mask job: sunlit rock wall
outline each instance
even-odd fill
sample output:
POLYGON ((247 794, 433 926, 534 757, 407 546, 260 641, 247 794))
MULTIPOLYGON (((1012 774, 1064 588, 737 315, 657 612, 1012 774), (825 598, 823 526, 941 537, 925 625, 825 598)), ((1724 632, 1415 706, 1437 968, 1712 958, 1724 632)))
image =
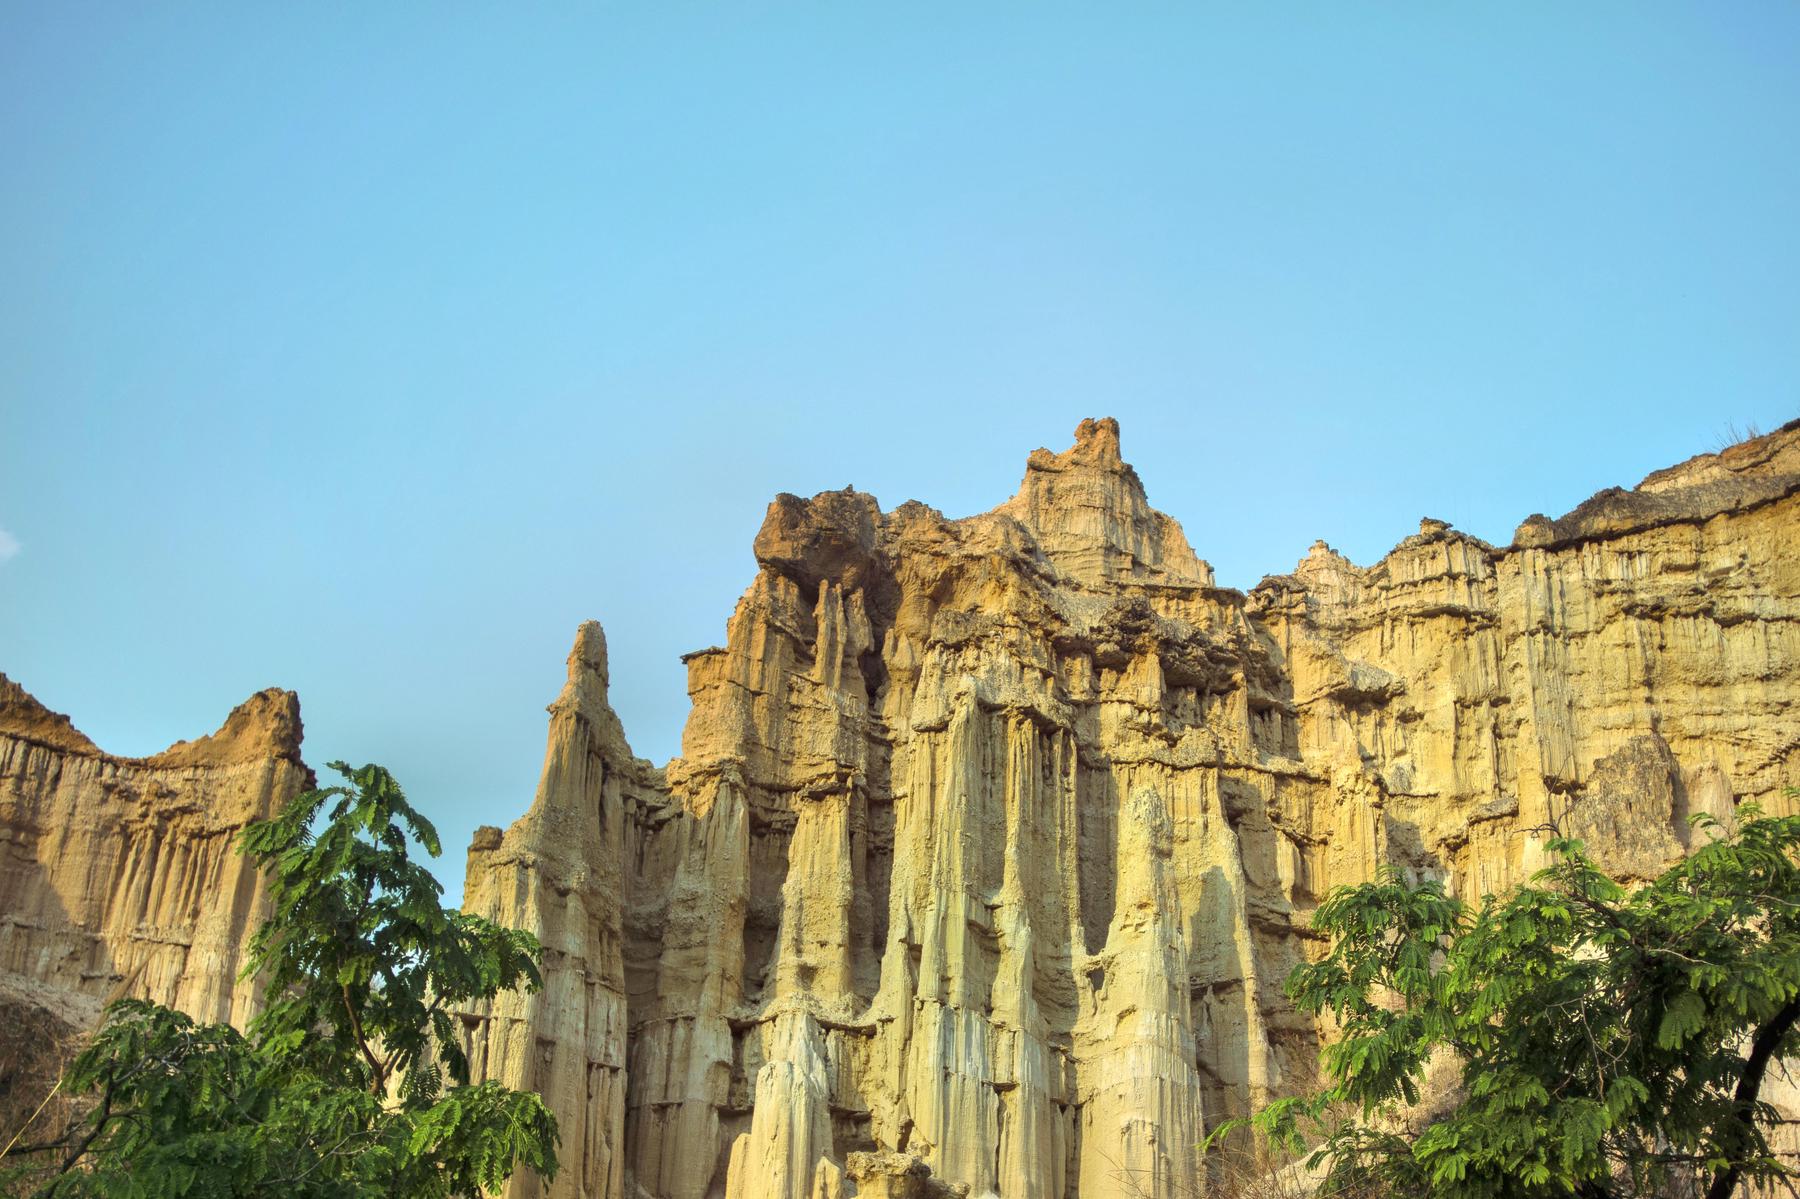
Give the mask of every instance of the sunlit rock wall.
POLYGON ((1308 950, 1307 915, 1331 886, 1366 879, 1383 863, 1445 878, 1469 898, 1506 887, 1536 868, 1549 822, 1588 837, 1622 876, 1647 877, 1684 850, 1690 813, 1728 814, 1735 799, 1783 808, 1782 787, 1800 781, 1800 736, 1791 709, 1800 686, 1800 429, 1793 427, 1602 495, 1557 522, 1533 516, 1504 550, 1429 521, 1377 565, 1360 569, 1323 546, 1249 595, 1222 589, 1120 457, 1117 424, 1085 421, 1066 453, 1034 452, 1018 495, 991 513, 953 521, 916 502, 888 511, 854 490, 775 500, 755 543, 759 571, 728 625, 726 644, 687 656, 692 707, 680 756, 660 775, 631 758, 597 689, 585 725, 569 692, 553 709, 550 758, 537 806, 506 836, 484 831, 470 857, 470 903, 538 930, 556 945, 546 996, 494 1017, 495 1073, 544 1088, 564 1114, 567 1168, 552 1193, 682 1199, 971 1193, 1021 1199, 1194 1194, 1206 1186, 1193 1147, 1208 1126, 1310 1081, 1319 1032, 1284 1001, 1280 982, 1308 950), (543 813, 560 803, 568 821, 547 840, 543 813))
POLYGON ((72 1004, 95 1013, 99 999, 136 995, 182 1009, 199 1019, 245 1023, 252 1013, 256 988, 240 978, 248 938, 262 920, 263 891, 254 869, 236 851, 236 834, 250 821, 268 816, 313 782, 299 755, 301 728, 298 703, 292 692, 264 690, 234 710, 218 733, 139 760, 104 754, 64 717, 51 712, 0 674, 0 985, 53 1008, 72 1004))
MULTIPOLYGON (((468 855, 464 909, 534 934, 543 946, 542 988, 533 994, 512 990, 460 1014, 474 1079, 493 1078, 513 1088, 540 1092, 559 1117, 561 1171, 555 1193, 597 1197, 622 1195, 627 1026, 621 928, 627 833, 646 803, 663 810, 660 773, 632 756, 607 698, 607 647, 599 624, 583 624, 568 660, 568 681, 551 707, 549 741, 537 798, 527 813, 504 832, 488 826, 478 830, 468 855)), ((519 1199, 543 1193, 542 1180, 532 1171, 519 1171, 506 1192, 519 1199)))
MULTIPOLYGON (((1311 1082, 1321 1032, 1282 998, 1281 981, 1317 945, 1307 920, 1326 892, 1391 864, 1477 899, 1528 876, 1552 824, 1583 837, 1622 878, 1649 878, 1691 846, 1690 815, 1725 817, 1744 799, 1781 812, 1800 771, 1800 424, 1601 494, 1558 521, 1532 516, 1501 549, 1429 520, 1376 565, 1359 568, 1323 545, 1247 594, 1222 588, 1122 459, 1115 422, 1084 421, 1067 452, 1034 451, 1017 495, 991 512, 954 521, 917 502, 889 511, 855 490, 776 499, 755 542, 758 571, 717 646, 687 656, 690 713, 681 755, 661 771, 634 757, 607 699, 607 647, 597 624, 581 628, 556 702, 536 802, 509 830, 480 829, 468 855, 466 905, 543 941, 545 987, 458 1013, 476 1074, 542 1092, 560 1117, 563 1168, 553 1183, 516 1178, 513 1199, 840 1199, 844 1197, 1177 1198, 1207 1189, 1195 1146, 1209 1126, 1311 1082)), ((233 846, 236 831, 308 785, 295 698, 275 690, 251 697, 216 735, 140 761, 114 758, 0 678, 0 991, 28 1009, 90 1014, 106 995, 134 992, 242 1025, 256 998, 238 976, 262 892, 233 846)))

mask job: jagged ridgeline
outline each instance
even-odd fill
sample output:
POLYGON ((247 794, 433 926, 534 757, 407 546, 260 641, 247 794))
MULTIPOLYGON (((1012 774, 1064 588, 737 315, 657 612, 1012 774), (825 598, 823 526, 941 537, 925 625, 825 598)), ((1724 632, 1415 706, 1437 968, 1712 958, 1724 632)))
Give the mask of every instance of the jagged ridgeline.
MULTIPOLYGON (((598 624, 578 631, 535 802, 508 830, 480 829, 468 855, 469 908, 537 934, 546 946, 544 990, 464 1014, 476 1073, 543 1092, 561 1120, 563 1170, 552 1187, 520 1175, 511 1192, 588 1199, 789 1199, 991 1193, 1010 1199, 1192 1196, 1208 1186, 1195 1147, 1210 1125, 1311 1084, 1320 1031, 1283 999, 1282 979, 1312 949, 1308 916, 1327 891, 1393 864, 1475 898, 1524 878, 1542 862, 1542 825, 1557 818, 1623 878, 1647 878, 1686 851, 1691 813, 1724 815, 1745 798, 1782 813, 1800 773, 1800 422, 1597 496, 1558 521, 1532 516, 1501 549, 1429 520, 1374 567, 1359 568, 1323 545, 1247 595, 1221 587, 1121 457, 1115 421, 1084 421, 1069 451, 1032 453, 1019 494, 990 513, 953 521, 917 502, 888 511, 855 490, 775 499, 755 543, 759 571, 728 624, 727 644, 686 656, 693 705, 679 757, 660 770, 633 756, 607 697, 607 648, 598 624)), ((260 896, 229 848, 231 833, 308 784, 292 695, 255 696, 215 737, 139 762, 109 757, 9 683, 0 694, 0 816, 8 858, 0 880, 0 995, 38 1021, 72 1020, 121 987, 212 1017, 240 1019, 256 997, 234 981, 260 896)))

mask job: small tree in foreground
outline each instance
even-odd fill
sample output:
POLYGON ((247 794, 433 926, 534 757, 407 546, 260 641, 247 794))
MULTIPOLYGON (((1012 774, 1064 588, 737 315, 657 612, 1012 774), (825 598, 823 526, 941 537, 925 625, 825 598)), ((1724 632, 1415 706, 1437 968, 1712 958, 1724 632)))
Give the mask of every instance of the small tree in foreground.
POLYGON ((1598 869, 1577 840, 1558 837, 1547 844, 1554 861, 1527 886, 1472 913, 1434 881, 1410 885, 1394 874, 1334 892, 1315 914, 1314 926, 1333 940, 1327 957, 1294 970, 1287 989, 1301 1009, 1334 1018, 1340 1032, 1321 1057, 1328 1086, 1321 1094, 1279 1101, 1257 1115, 1216 1129, 1208 1147, 1245 1122, 1322 1173, 1321 1195, 1512 1199, 1576 1195, 1585 1199, 1694 1193, 1725 1199, 1743 1182, 1794 1178, 1767 1141, 1777 1115, 1761 1097, 1768 1074, 1800 1047, 1800 817, 1766 818, 1746 804, 1732 835, 1701 819, 1712 840, 1651 883, 1629 891, 1598 869), (1461 1071, 1453 1105, 1439 1114, 1413 1114, 1429 1059, 1447 1048, 1461 1071))
POLYGON ((517 986, 538 987, 537 942, 528 934, 441 906, 441 885, 408 855, 408 835, 434 856, 441 851, 436 832, 382 767, 330 764, 350 783, 303 793, 274 818, 247 827, 239 844, 267 873, 272 912, 252 943, 249 972, 265 976, 268 1002, 245 1035, 225 1024, 201 1025, 170 1009, 136 999, 115 1004, 91 1044, 75 1059, 62 1085, 92 1098, 84 1117, 52 1143, 23 1146, 34 1158, 38 1197, 279 1196, 283 1199, 468 1196, 501 1186, 518 1166, 555 1174, 555 1119, 536 1094, 516 1092, 490 1081, 474 1085, 450 1013, 455 1005, 517 986))

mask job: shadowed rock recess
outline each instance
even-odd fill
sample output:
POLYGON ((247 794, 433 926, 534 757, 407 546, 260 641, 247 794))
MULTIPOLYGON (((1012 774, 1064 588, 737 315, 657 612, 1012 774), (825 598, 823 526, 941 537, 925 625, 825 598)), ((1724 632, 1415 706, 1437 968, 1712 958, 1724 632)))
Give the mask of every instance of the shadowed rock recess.
MULTIPOLYGON (((1522 879, 1542 862, 1542 825, 1562 820, 1623 877, 1647 878, 1686 850, 1689 813, 1724 815, 1745 798, 1786 812, 1782 789, 1800 782, 1800 424, 1651 475, 1636 491, 1606 491, 1557 521, 1535 515, 1500 549, 1430 519, 1374 567, 1359 568, 1324 545, 1248 594, 1222 588, 1121 457, 1116 421, 1083 421, 1071 450, 1031 454, 1019 494, 989 513, 954 521, 915 501, 888 512, 855 490, 775 499, 754 544, 760 570, 729 621, 726 644, 686 656, 691 709, 680 756, 660 770, 633 756, 608 701, 605 638, 594 623, 579 630, 534 805, 507 830, 480 829, 468 854, 466 906, 536 933, 546 945, 545 988, 463 1016, 477 1071, 545 1094, 562 1121, 564 1169, 553 1186, 516 1178, 508 1194, 593 1199, 829 1199, 848 1196, 1181 1197, 1207 1188, 1194 1146, 1213 1123, 1310 1084, 1321 1032, 1282 998, 1281 981, 1317 945, 1306 925, 1321 896, 1391 863, 1473 899, 1522 879)), ((103 786, 93 748, 43 733, 6 758, 7 912, 56 923, 17 870, 42 868, 43 830, 81 806, 127 803, 103 786)), ((65 983, 51 959, 9 914, 6 968, 65 983)), ((72 911, 118 881, 97 867, 57 892, 72 911)), ((122 832, 124 853, 175 854, 176 835, 122 832)), ((128 945, 130 917, 59 917, 128 945)), ((210 887, 171 855, 168 889, 210 887)))

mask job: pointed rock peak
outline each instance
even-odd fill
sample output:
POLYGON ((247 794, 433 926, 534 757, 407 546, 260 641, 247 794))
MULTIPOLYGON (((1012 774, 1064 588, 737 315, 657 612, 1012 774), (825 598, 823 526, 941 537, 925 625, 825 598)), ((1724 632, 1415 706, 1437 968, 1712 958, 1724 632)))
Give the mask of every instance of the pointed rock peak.
POLYGON ((1031 453, 1019 492, 997 511, 1024 524, 1057 569, 1079 585, 1106 590, 1122 584, 1212 586, 1211 566, 1194 556, 1177 522, 1150 507, 1142 484, 1134 469, 1121 458, 1119 423, 1111 418, 1082 420, 1075 433, 1075 445, 1058 455, 1042 448, 1031 453))
MULTIPOLYGON (((553 717, 571 714, 586 720, 609 743, 615 739, 623 745, 622 729, 609 701, 609 658, 604 630, 599 622, 590 620, 579 625, 567 662, 566 682, 557 697, 547 708, 553 717)), ((553 722, 551 735, 553 740, 558 736, 553 722)))
POLYGON ((1325 575, 1357 571, 1355 564, 1321 538, 1315 541, 1297 565, 1294 574, 1304 579, 1325 575))
POLYGON ((1071 453, 1090 457, 1103 463, 1123 466, 1120 450, 1120 430, 1117 418, 1105 417, 1100 419, 1086 418, 1078 425, 1075 433, 1076 445, 1072 448, 1071 453))
POLYGON ((21 686, 0 672, 0 733, 43 744, 66 752, 98 756, 103 752, 88 738, 74 727, 69 717, 50 710, 32 696, 21 686))
POLYGON ((1348 602, 1356 593, 1367 572, 1322 539, 1314 542, 1288 578, 1295 582, 1309 597, 1310 603, 1336 606, 1348 602))
POLYGON ((1057 473, 1084 468, 1118 475, 1139 494, 1143 494, 1142 484, 1133 468, 1122 459, 1120 425, 1114 417, 1083 419, 1075 431, 1075 444, 1061 454, 1055 454, 1046 448, 1040 448, 1032 452, 1027 461, 1028 481, 1031 472, 1057 473))
POLYGON ((582 623, 578 628, 575 641, 567 661, 568 677, 572 685, 585 675, 594 675, 603 688, 609 685, 608 651, 604 630, 598 621, 590 620, 582 623))
MULTIPOLYGON (((216 732, 193 741, 180 741, 158 754, 142 759, 118 759, 157 767, 215 766, 267 758, 283 758, 299 763, 302 728, 298 697, 292 692, 271 688, 255 694, 235 708, 216 732)), ((72 725, 68 717, 48 709, 22 687, 0 673, 0 734, 32 741, 66 752, 87 756, 113 758, 72 725)))
POLYGON ((299 761, 303 730, 298 697, 294 692, 271 688, 257 693, 235 708, 218 731, 195 741, 179 741, 163 752, 145 760, 148 764, 166 766, 222 765, 271 757, 299 761))
POLYGON ((560 693, 547 709, 552 718, 549 733, 549 757, 556 758, 558 747, 577 744, 583 737, 592 736, 594 745, 613 769, 650 770, 649 763, 638 761, 632 753, 619 718, 609 701, 609 661, 606 637, 600 622, 589 620, 580 625, 567 660, 567 678, 560 693))

